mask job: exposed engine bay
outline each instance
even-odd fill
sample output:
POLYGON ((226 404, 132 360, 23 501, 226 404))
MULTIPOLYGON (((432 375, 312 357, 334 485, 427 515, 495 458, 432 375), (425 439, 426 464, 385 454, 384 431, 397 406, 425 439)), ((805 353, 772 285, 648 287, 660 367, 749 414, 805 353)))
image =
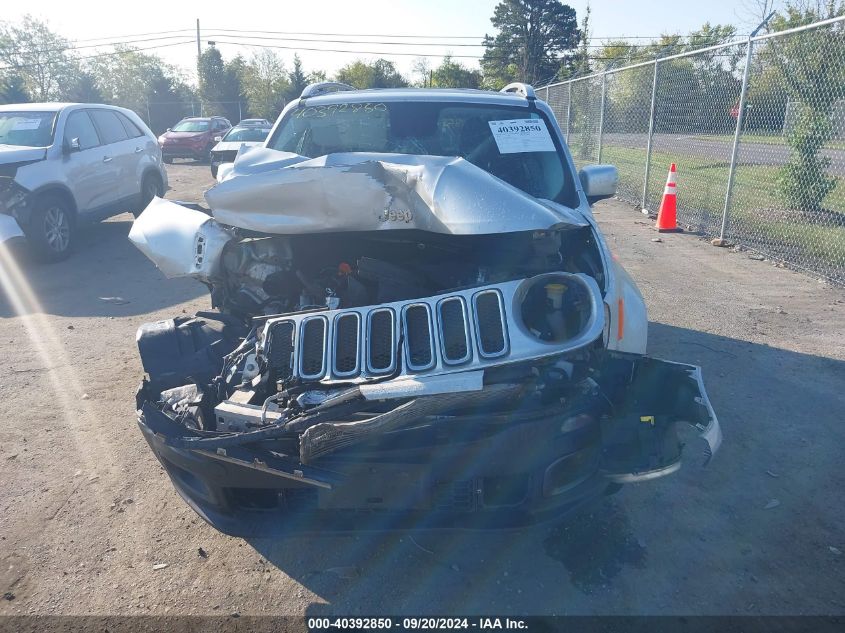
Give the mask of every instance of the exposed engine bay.
POLYGON ((386 165, 357 158, 348 165, 324 156, 331 169, 282 156, 283 166, 224 182, 207 194, 213 214, 156 199, 134 224, 129 238, 169 276, 192 275, 208 286, 215 311, 141 326, 137 340, 146 376, 138 395, 139 424, 182 495, 210 522, 234 534, 242 531, 228 520, 249 508, 288 509, 309 495, 315 510, 407 510, 433 512, 447 499, 445 514, 452 518, 454 506, 486 516, 500 512, 511 521, 523 507, 525 521, 618 485, 669 474, 679 467, 682 448, 676 426, 687 421, 705 438, 708 459, 721 437, 697 367, 643 357, 645 317, 641 296, 609 259, 595 225, 573 211, 559 212, 472 166, 417 157, 418 165, 386 165), (437 203, 443 189, 430 172, 445 174, 458 168, 464 190, 474 177, 526 209, 503 230, 484 231, 451 196, 437 203), (315 221, 295 204, 289 215, 235 214, 238 191, 246 208, 258 203, 250 195, 302 201, 310 183, 315 215, 331 215, 330 230, 297 230, 301 223, 315 221), (351 169, 362 196, 348 208, 349 230, 340 230, 333 199, 326 202, 320 192, 333 178, 347 185, 351 169), (215 200, 227 208, 219 215, 215 200))
POLYGON ((212 286, 212 306, 244 318, 322 308, 351 308, 436 295, 448 290, 512 280, 552 271, 584 272, 601 282, 602 272, 600 257, 588 230, 553 231, 498 235, 464 236, 443 236, 414 231, 400 231, 388 233, 342 233, 298 236, 246 237, 230 241, 223 250, 221 260, 221 279, 212 286))

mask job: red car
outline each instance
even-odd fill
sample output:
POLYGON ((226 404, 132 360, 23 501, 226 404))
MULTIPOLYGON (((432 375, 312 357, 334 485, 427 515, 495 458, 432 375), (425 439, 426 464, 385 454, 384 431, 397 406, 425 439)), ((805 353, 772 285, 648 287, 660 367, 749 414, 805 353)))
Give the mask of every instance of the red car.
POLYGON ((171 164, 174 158, 190 158, 201 161, 208 161, 211 149, 216 145, 215 137, 224 136, 232 126, 230 122, 222 117, 190 117, 182 120, 159 137, 158 141, 161 148, 164 162, 171 164))

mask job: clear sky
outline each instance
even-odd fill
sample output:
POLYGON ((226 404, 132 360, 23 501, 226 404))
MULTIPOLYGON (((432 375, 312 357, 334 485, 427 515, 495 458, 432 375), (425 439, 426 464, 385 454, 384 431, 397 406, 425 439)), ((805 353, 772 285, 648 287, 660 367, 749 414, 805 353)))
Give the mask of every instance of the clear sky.
MULTIPOLYGON (((213 38, 226 58, 242 53, 248 56, 257 48, 222 43, 237 36, 221 33, 220 29, 298 33, 331 33, 339 36, 256 34, 266 38, 298 37, 317 41, 249 40, 256 43, 290 47, 276 50, 289 63, 297 49, 307 70, 322 69, 330 73, 356 58, 386 57, 396 62, 400 70, 408 76, 418 53, 428 54, 430 65, 436 65, 444 54, 480 56, 483 51, 476 39, 441 40, 388 37, 401 35, 478 37, 494 32, 489 20, 497 0, 253 0, 243 3, 213 0, 190 2, 152 0, 128 4, 111 0, 32 0, 6 4, 0 19, 16 22, 25 12, 48 21, 52 29, 86 47, 104 41, 118 41, 122 36, 187 29, 165 41, 134 42, 137 47, 150 47, 166 43, 175 45, 152 50, 170 63, 181 66, 190 79, 194 74, 196 54, 195 32, 196 18, 200 18, 203 46, 213 38), (363 52, 339 53, 316 52, 304 48, 332 48, 363 52), (347 40, 371 40, 379 43, 351 43, 347 40), (390 52, 411 54, 390 56, 390 52)), ((686 33, 705 23, 735 23, 743 34, 749 32, 754 0, 592 0, 592 35, 597 38, 617 36, 653 37, 670 32, 686 33)), ((569 0, 581 19, 587 0, 569 0)), ((82 49, 79 54, 94 54, 111 48, 82 49)), ((468 65, 477 66, 477 59, 460 59, 468 65)))

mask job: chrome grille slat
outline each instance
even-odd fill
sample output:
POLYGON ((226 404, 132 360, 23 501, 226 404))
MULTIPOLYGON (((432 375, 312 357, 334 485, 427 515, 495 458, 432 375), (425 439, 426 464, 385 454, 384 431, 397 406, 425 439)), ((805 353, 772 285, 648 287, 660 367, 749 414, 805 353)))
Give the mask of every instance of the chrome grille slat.
POLYGON ((273 322, 270 327, 270 344, 267 354, 269 364, 272 370, 274 380, 286 380, 292 376, 294 367, 293 359, 295 348, 295 338, 296 326, 295 322, 287 320, 273 322))
POLYGON ((402 313, 405 338, 404 344, 407 367, 413 371, 424 371, 434 366, 435 360, 434 338, 431 323, 430 309, 426 303, 416 303, 404 307, 402 313))
POLYGON ((386 374, 391 372, 395 369, 396 355, 396 332, 394 311, 388 308, 380 308, 367 313, 367 370, 373 374, 386 374))
POLYGON ((339 314, 335 319, 333 334, 333 361, 332 372, 339 377, 352 377, 360 374, 360 316, 357 312, 339 314))
POLYGON ((451 297, 438 302, 437 309, 441 351, 444 363, 451 365, 457 365, 468 361, 472 357, 471 344, 471 333, 468 323, 466 305, 462 297, 451 297))
POLYGON ((477 338, 480 355, 486 358, 495 358, 507 354, 507 344, 506 321, 501 294, 496 290, 485 290, 475 294, 472 299, 477 333, 477 338))
POLYGON ((302 378, 312 380, 322 378, 325 373, 326 365, 327 319, 322 316, 312 316, 303 320, 300 326, 300 340, 299 373, 302 378))

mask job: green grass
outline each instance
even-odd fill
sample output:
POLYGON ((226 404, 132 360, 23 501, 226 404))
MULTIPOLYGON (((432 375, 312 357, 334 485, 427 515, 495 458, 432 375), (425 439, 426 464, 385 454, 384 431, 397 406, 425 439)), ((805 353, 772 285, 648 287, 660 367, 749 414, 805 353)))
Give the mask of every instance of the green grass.
MULTIPOLYGON (((752 143, 771 145, 778 145, 789 146, 785 137, 778 135, 757 134, 746 132, 741 136, 741 144, 752 143)), ((726 134, 724 135, 695 135, 689 138, 707 141, 717 141, 729 143, 733 144, 734 134, 726 134)), ((841 150, 845 149, 845 140, 838 139, 834 139, 825 144, 824 148, 841 150)))
MULTIPOLYGON (((776 166, 746 165, 737 167, 729 217, 729 234, 756 236, 761 240, 774 239, 797 245, 796 251, 833 266, 845 267, 845 227, 810 223, 798 212, 787 211, 777 189, 777 180, 780 168, 776 166)), ((713 219, 720 221, 728 178, 729 166, 725 163, 698 157, 652 152, 651 169, 648 188, 650 201, 658 200, 664 187, 669 164, 675 162, 677 166, 678 204, 682 217, 684 209, 708 211, 713 219)), ((635 200, 640 200, 645 154, 644 150, 609 146, 604 146, 602 162, 616 165, 620 173, 621 191, 637 193, 635 200)), ((826 209, 845 213, 845 179, 838 178, 836 187, 825 199, 823 205, 826 209)), ((800 255, 792 259, 800 260, 800 255)))

